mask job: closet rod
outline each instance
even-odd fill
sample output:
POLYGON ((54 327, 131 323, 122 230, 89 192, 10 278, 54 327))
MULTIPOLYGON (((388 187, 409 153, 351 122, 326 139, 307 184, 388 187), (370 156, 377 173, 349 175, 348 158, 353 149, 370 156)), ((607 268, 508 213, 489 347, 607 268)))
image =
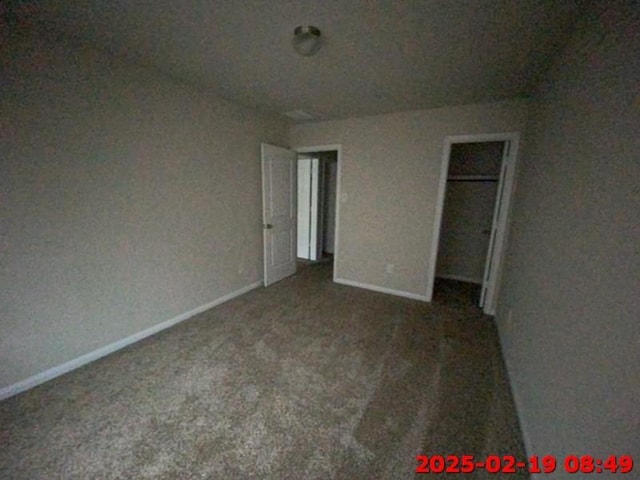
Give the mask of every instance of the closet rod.
POLYGON ((499 180, 499 176, 477 175, 454 175, 447 178, 448 181, 464 181, 479 182, 477 181, 486 182, 490 181, 495 182, 499 180))

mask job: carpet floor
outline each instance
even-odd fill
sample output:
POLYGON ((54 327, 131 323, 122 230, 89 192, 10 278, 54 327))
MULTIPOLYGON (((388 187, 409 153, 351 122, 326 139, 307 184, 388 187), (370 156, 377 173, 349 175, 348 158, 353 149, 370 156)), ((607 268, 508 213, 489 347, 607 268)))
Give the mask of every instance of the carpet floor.
MULTIPOLYGON (((524 460, 521 436, 494 326, 470 301, 475 292, 451 282, 438 282, 434 302, 428 304, 332 283, 330 264, 307 264, 294 276, 267 288, 257 289, 93 363, 0 403, 0 479, 372 479, 439 478, 441 474, 415 475, 417 454, 513 455, 524 460)), ((489 475, 480 470, 464 478, 528 478, 527 473, 489 475)))

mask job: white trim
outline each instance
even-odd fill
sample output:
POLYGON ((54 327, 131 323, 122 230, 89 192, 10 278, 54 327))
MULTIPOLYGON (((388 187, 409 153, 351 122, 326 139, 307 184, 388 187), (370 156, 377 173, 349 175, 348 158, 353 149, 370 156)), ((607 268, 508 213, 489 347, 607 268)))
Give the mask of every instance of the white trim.
POLYGON ((373 285, 340 278, 336 278, 334 281, 340 284, 361 288, 373 291, 392 295, 416 300, 424 301, 428 301, 425 296, 413 293, 401 291, 373 285))
POLYGON ((436 270, 436 266, 445 196, 449 165, 449 159, 451 151, 451 145, 455 143, 488 142, 496 141, 511 142, 511 150, 508 158, 510 164, 502 181, 505 182, 502 207, 505 214, 501 217, 498 228, 498 240, 495 245, 494 252, 493 288, 483 310, 486 314, 495 315, 498 283, 501 275, 501 271, 509 213, 512 197, 519 139, 520 135, 516 132, 464 135, 449 136, 445 137, 438 190, 431 248, 427 273, 427 284, 426 297, 430 302, 433 297, 433 292, 436 270))
POLYGON ((337 155, 336 178, 336 189, 335 212, 334 243, 334 254, 333 277, 334 283, 338 278, 338 267, 339 249, 340 237, 339 233, 340 225, 340 218, 342 191, 341 183, 343 164, 341 147, 338 146, 337 155))
POLYGON ((205 311, 262 286, 262 279, 221 297, 207 304, 203 305, 127 337, 49 369, 8 386, 0 389, 0 401, 25 391, 52 379, 76 369, 166 329, 205 311))
POLYGON ((337 276, 338 272, 339 246, 339 235, 341 195, 342 160, 342 148, 341 144, 330 144, 332 145, 308 146, 303 146, 295 147, 292 149, 299 153, 309 153, 333 151, 337 152, 336 186, 335 217, 334 242, 333 278, 334 282, 340 283, 337 276))
POLYGON ((463 276, 458 275, 442 274, 436 274, 436 278, 448 279, 458 281, 477 284, 481 285, 482 283, 482 279, 474 278, 463 276))
MULTIPOLYGON (((526 457, 529 458, 535 454, 531 441, 528 427, 522 415, 523 410, 521 397, 516 383, 512 380, 510 363, 503 350, 504 340, 500 327, 498 325, 498 333, 500 340, 500 347, 501 355, 504 361, 505 365, 508 382, 511 390, 512 396, 515 406, 516 412, 519 422, 520 429, 523 440, 526 457)), ((534 480, 541 478, 537 473, 531 473, 531 479, 534 480)))

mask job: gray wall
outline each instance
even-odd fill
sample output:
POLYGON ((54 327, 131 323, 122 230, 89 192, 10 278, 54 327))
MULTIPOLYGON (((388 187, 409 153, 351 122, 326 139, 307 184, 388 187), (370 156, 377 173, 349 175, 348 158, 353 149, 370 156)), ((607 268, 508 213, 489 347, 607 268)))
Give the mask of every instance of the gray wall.
POLYGON ((525 124, 527 104, 521 100, 461 106, 306 124, 292 125, 290 132, 291 144, 298 147, 341 144, 339 223, 337 233, 337 275, 338 279, 424 298, 426 291, 435 213, 445 136, 521 131, 525 124), (391 274, 386 269, 388 264, 394 265, 391 274))
MULTIPOLYGON (((640 109, 638 83, 640 79, 640 11, 637 2, 599 2, 603 12, 591 11, 579 24, 571 41, 543 82, 532 109, 517 186, 507 264, 497 316, 504 351, 530 453, 553 454, 561 458, 568 454, 612 455, 633 454, 637 463, 640 455, 640 109)), ((577 478, 558 469, 553 478, 577 478)), ((597 478, 619 478, 608 473, 597 478)))
POLYGON ((156 73, 118 61, 87 48, 77 48, 64 41, 24 34, 7 37, 4 31, 0 53, 3 62, 0 117, 1 245, 2 273, 0 279, 0 388, 11 384, 208 303, 261 279, 262 250, 259 142, 286 143, 288 127, 284 121, 228 104, 201 91, 166 80, 156 73))

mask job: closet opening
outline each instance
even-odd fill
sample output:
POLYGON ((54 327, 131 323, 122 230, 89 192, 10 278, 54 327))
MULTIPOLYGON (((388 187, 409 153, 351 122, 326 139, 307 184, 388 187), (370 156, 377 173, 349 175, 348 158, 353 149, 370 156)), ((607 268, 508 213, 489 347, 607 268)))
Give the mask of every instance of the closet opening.
POLYGON ((336 199, 338 153, 335 149, 330 151, 303 152, 298 154, 297 200, 298 204, 297 217, 297 257, 300 262, 324 262, 332 264, 335 251, 336 199))
POLYGON ((439 299, 446 298, 457 303, 480 307, 487 314, 494 315, 497 296, 497 289, 504 243, 508 210, 512 187, 517 133, 504 135, 449 137, 445 146, 445 157, 443 163, 444 178, 442 178, 436 218, 436 236, 429 298, 439 299))

